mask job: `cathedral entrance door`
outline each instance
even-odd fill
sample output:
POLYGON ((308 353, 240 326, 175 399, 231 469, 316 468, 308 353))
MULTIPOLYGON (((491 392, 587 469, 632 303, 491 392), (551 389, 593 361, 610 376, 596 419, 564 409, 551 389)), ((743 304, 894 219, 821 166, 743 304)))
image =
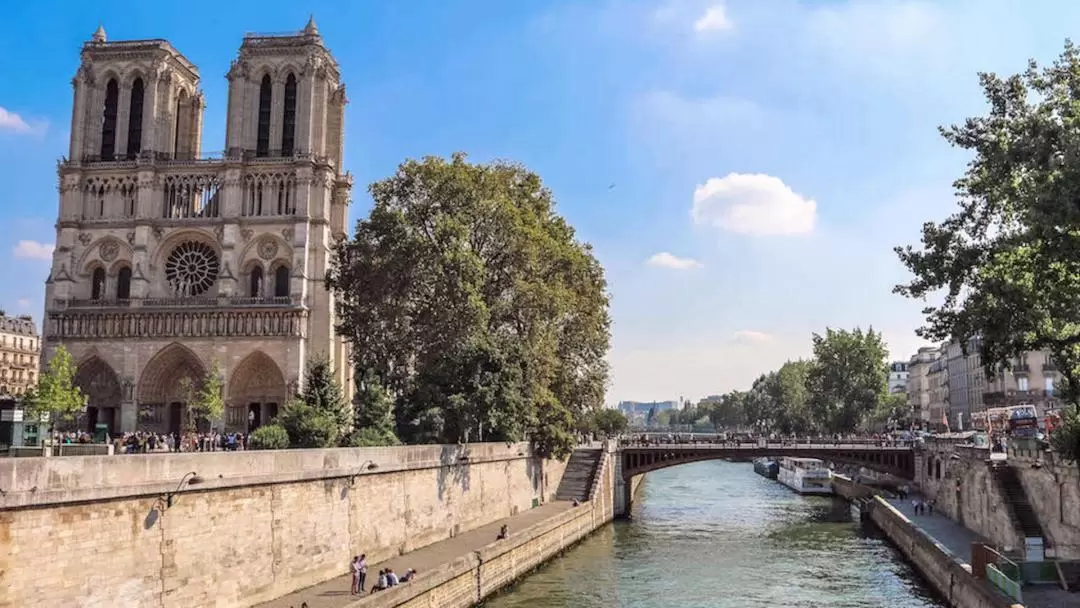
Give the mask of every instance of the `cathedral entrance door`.
POLYGON ((116 433, 116 418, 117 408, 113 407, 101 408, 98 413, 98 423, 107 425, 108 430, 110 437, 116 433))
POLYGON ((262 414, 261 410, 262 408, 260 403, 250 403, 249 405, 248 424, 248 431, 249 433, 260 427, 262 424, 262 414))
POLYGON ((85 430, 89 433, 93 434, 99 419, 99 408, 91 406, 86 409, 86 416, 87 426, 85 430))
POLYGON ((175 402, 169 405, 168 420, 168 432, 171 434, 175 434, 182 433, 183 430, 182 426, 184 405, 181 403, 175 402))

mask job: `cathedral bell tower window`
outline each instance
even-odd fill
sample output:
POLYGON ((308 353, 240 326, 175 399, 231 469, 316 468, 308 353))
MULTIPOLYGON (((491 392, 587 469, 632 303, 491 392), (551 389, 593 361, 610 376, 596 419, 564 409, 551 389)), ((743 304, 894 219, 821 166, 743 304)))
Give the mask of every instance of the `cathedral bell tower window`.
POLYGON ((290 287, 289 283, 290 277, 290 269, 284 266, 279 266, 275 272, 275 297, 288 297, 290 294, 290 287))
POLYGON ((118 273, 117 280, 116 295, 118 300, 130 300, 131 277, 132 275, 130 268, 125 266, 120 269, 118 273))
POLYGON ((105 289, 105 281, 106 277, 104 268, 98 267, 93 272, 91 286, 91 299, 95 300, 99 300, 103 297, 105 289))
POLYGON ((260 88, 258 114, 256 152, 256 157, 269 157, 270 127, 272 92, 272 83, 269 75, 264 75, 261 82, 260 88))
POLYGON ((283 120, 282 143, 281 148, 283 156, 290 156, 294 153, 295 137, 296 115, 297 87, 296 77, 291 73, 287 77, 284 90, 284 111, 283 120))
POLYGON ((110 161, 114 159, 116 138, 118 100, 119 92, 116 79, 111 79, 107 82, 103 117, 100 155, 102 160, 110 161))
POLYGON ((129 159, 134 159, 141 151, 142 120, 144 96, 144 84, 142 78, 136 78, 131 87, 128 122, 127 147, 126 153, 129 159))

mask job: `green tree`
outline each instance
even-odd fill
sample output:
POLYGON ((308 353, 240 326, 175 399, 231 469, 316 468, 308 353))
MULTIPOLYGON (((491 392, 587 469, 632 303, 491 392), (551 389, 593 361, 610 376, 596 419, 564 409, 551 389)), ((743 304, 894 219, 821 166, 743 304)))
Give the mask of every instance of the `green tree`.
POLYGON ((286 431, 291 447, 296 448, 322 448, 334 446, 339 436, 339 428, 336 419, 330 414, 317 408, 303 400, 295 397, 285 404, 279 414, 277 421, 286 431))
POLYGON ((209 425, 215 420, 220 419, 224 412, 223 387, 219 363, 215 360, 211 363, 211 368, 203 378, 182 377, 179 382, 181 393, 184 397, 186 408, 186 426, 189 431, 194 432, 200 428, 200 424, 209 425))
POLYGON ((745 411, 743 402, 745 398, 745 393, 740 391, 734 391, 721 396, 718 402, 713 403, 708 415, 710 421, 716 430, 736 428, 743 423, 745 411))
POLYGON ((279 424, 275 423, 261 426, 251 433, 247 444, 249 449, 258 450, 276 450, 287 449, 289 446, 289 438, 287 432, 284 427, 279 424))
POLYGON ((940 223, 925 223, 920 248, 898 247, 896 253, 915 277, 895 291, 918 300, 944 293, 943 302, 926 308, 926 323, 919 335, 932 340, 957 339, 966 349, 970 338, 979 337, 978 349, 987 374, 995 374, 1025 351, 1049 350, 1064 380, 1059 390, 1067 403, 1077 404, 1080 397, 1080 309, 1074 304, 1080 297, 1080 208, 1076 203, 1080 180, 1080 77, 1080 51, 1068 41, 1063 52, 1051 66, 1039 67, 1033 60, 1024 73, 1005 77, 980 73, 980 82, 989 107, 986 114, 940 130, 948 143, 973 153, 965 174, 953 184, 961 202, 959 210, 940 223))
POLYGON ((354 401, 356 410, 355 427, 354 432, 346 439, 349 446, 356 447, 367 447, 381 445, 395 445, 399 443, 394 429, 393 402, 374 369, 367 369, 357 378, 357 393, 354 401))
POLYGON ((864 332, 858 328, 851 331, 829 329, 824 335, 812 334, 814 361, 807 375, 810 408, 824 430, 831 432, 849 432, 855 430, 872 413, 886 393, 888 375, 887 368, 888 351, 880 333, 874 332, 872 328, 864 332))
POLYGON ((57 420, 68 421, 72 420, 86 408, 87 398, 75 383, 76 366, 69 352, 62 345, 57 347, 46 368, 40 376, 36 387, 23 396, 23 401, 31 417, 38 418, 43 414, 48 414, 50 431, 57 420))
POLYGON ((781 433, 802 435, 813 431, 817 426, 810 403, 810 393, 807 386, 809 375, 814 366, 814 362, 803 360, 786 362, 782 367, 771 375, 765 387, 769 394, 772 409, 771 416, 774 422, 774 428, 781 433))
POLYGON ((462 153, 449 159, 431 158, 403 163, 394 175, 369 187, 375 203, 369 217, 358 222, 354 238, 338 243, 326 283, 335 292, 339 329, 352 342, 358 369, 372 369, 393 398, 397 436, 409 442, 452 442, 479 437, 509 441, 531 438, 541 453, 565 457, 573 448, 576 420, 602 405, 609 373, 604 359, 611 339, 607 289, 603 270, 589 246, 578 241, 571 226, 556 214, 554 199, 536 174, 512 163, 470 164, 462 153))
POLYGON ((327 357, 316 357, 308 362, 305 372, 304 388, 301 399, 317 411, 322 413, 334 421, 340 435, 346 434, 351 428, 353 420, 353 415, 350 405, 346 402, 342 389, 335 376, 335 369, 327 357))
POLYGON ((598 432, 610 437, 615 436, 625 431, 628 427, 628 421, 625 415, 617 409, 604 408, 595 411, 593 414, 594 426, 598 432))

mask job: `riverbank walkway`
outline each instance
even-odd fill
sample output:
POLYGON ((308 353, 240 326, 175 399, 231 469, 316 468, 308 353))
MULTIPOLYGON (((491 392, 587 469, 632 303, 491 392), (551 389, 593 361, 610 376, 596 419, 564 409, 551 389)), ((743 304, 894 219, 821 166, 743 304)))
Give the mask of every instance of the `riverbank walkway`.
MULTIPOLYGON (((421 574, 485 546, 495 541, 502 525, 507 525, 511 533, 518 532, 573 507, 573 503, 568 501, 553 501, 511 517, 499 520, 472 530, 377 564, 369 564, 366 584, 368 591, 376 584, 379 570, 389 567, 401 575, 410 567, 421 574)), ((325 582, 256 606, 260 608, 299 608, 305 601, 309 608, 342 608, 361 598, 351 595, 351 576, 348 572, 350 563, 342 563, 341 568, 343 575, 325 582)))
MULTIPOLYGON (((946 516, 937 512, 933 514, 915 515, 911 497, 902 501, 894 498, 887 500, 891 505, 940 544, 953 553, 957 560, 969 570, 972 558, 971 548, 972 542, 984 542, 992 546, 993 544, 946 516)), ((1080 605, 1080 595, 1067 592, 1060 588, 1046 585, 1027 586, 1022 589, 1024 608, 1066 608, 1080 605)))

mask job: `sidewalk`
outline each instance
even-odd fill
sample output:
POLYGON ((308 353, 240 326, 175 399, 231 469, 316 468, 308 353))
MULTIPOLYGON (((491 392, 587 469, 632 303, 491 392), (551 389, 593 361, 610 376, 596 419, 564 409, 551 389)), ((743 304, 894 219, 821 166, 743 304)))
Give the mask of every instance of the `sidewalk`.
MULTIPOLYGON (((993 544, 944 515, 938 513, 916 516, 910 498, 905 500, 887 499, 890 504, 939 543, 952 551, 961 563, 971 565, 971 544, 978 541, 985 542, 992 546, 993 544)), ((1080 594, 1069 593, 1058 587, 1043 585, 1022 587, 1024 608, 1063 608, 1071 606, 1080 606, 1080 594)))
MULTIPOLYGON (((572 502, 556 501, 489 524, 454 537, 376 564, 369 564, 366 584, 368 592, 376 582, 379 570, 388 567, 399 573, 404 573, 408 567, 422 573, 489 544, 494 541, 502 525, 508 525, 511 533, 520 531, 572 507, 572 502)), ((299 608, 303 602, 307 602, 309 608, 340 608, 360 598, 350 594, 351 578, 349 573, 331 580, 259 605, 258 608, 299 608)), ((343 563, 341 569, 343 573, 348 573, 349 563, 343 563)))

